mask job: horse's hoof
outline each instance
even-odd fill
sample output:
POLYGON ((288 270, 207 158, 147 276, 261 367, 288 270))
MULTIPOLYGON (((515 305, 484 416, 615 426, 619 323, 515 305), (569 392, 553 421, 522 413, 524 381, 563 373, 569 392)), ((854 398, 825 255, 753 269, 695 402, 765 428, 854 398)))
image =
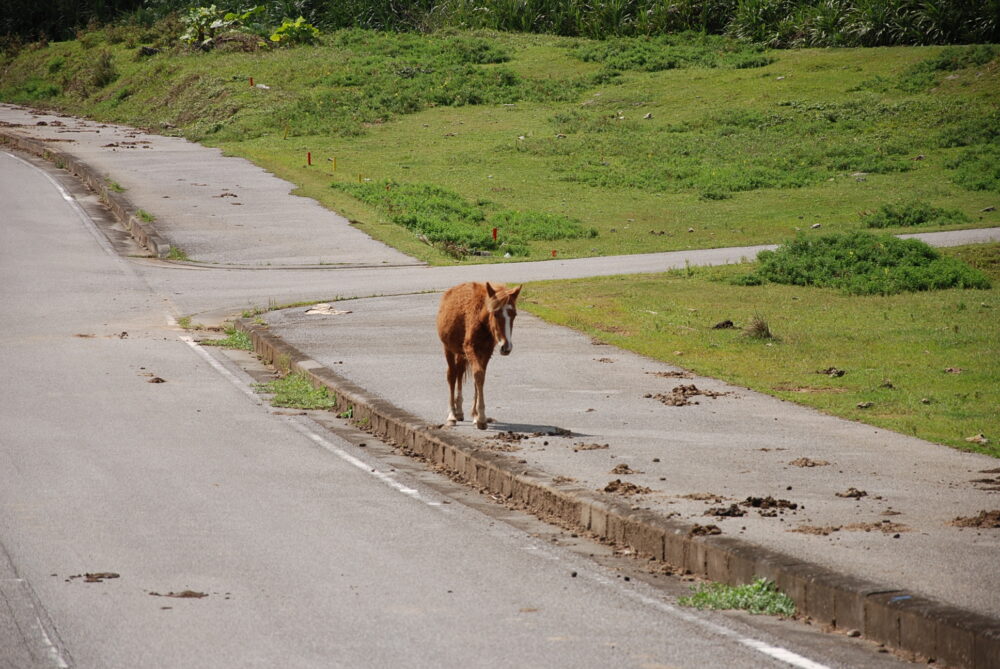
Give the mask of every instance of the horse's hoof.
POLYGON ((478 422, 477 421, 476 426, 479 430, 483 430, 487 429, 487 423, 485 422, 478 422))
POLYGON ((492 423, 496 422, 494 418, 490 417, 487 417, 486 422, 488 423, 492 423))
POLYGON ((456 414, 454 418, 458 421, 463 421, 464 419, 464 414, 456 414))
POLYGON ((456 424, 456 420, 451 418, 449 418, 445 423, 446 426, 455 426, 456 424))

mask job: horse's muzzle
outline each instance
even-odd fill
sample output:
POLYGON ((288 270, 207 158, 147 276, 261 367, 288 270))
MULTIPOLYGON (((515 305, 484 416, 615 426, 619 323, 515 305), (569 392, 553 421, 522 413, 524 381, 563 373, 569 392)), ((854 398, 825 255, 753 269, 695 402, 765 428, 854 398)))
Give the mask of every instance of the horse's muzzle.
POLYGON ((504 342, 501 346, 500 351, 501 356, 506 356, 511 353, 513 346, 508 342, 504 342))

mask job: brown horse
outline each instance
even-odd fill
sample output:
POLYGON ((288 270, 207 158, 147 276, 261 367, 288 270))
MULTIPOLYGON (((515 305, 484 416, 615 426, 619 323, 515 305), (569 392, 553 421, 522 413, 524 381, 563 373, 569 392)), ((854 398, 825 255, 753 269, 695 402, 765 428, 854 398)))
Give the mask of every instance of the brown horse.
POLYGON ((508 355, 512 349, 511 335, 516 314, 516 302, 521 286, 509 291, 505 286, 470 282, 453 287, 443 294, 437 318, 438 334, 444 346, 444 352, 448 367, 449 401, 450 409, 446 424, 453 425, 464 419, 462 407, 462 379, 470 367, 475 386, 472 410, 472 417, 478 429, 486 429, 487 423, 483 390, 487 365, 498 342, 501 355, 508 355))

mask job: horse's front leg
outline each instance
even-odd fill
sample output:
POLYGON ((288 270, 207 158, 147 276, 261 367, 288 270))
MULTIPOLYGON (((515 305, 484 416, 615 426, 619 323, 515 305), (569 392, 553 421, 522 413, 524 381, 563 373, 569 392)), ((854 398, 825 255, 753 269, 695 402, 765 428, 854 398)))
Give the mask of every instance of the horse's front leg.
POLYGON ((475 385, 473 403, 473 412, 472 416, 477 428, 481 430, 486 430, 488 420, 486 416, 484 393, 485 369, 476 369, 473 374, 475 385))

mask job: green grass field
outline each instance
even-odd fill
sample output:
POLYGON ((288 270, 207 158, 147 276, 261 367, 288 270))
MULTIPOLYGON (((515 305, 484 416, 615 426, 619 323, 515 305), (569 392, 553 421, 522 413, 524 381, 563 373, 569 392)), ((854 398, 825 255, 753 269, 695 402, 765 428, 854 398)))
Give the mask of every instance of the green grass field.
MULTIPOLYGON (((432 264, 474 263, 596 256, 768 243, 871 228, 891 233, 1000 226, 1000 125, 998 48, 994 46, 765 50, 716 37, 697 36, 599 41, 506 33, 443 31, 429 35, 344 31, 323 36, 318 46, 246 52, 221 48, 207 54, 179 47, 169 30, 91 31, 76 41, 31 47, 0 63, 0 98, 181 135, 245 158, 298 185, 298 192, 348 216, 369 234, 432 264), (163 52, 141 57, 138 45, 155 41, 163 52)), ((531 285, 524 304, 543 317, 581 329, 612 343, 829 412, 955 446, 1000 455, 1000 363, 996 245, 958 253, 984 266, 995 286, 987 290, 950 290, 882 296, 848 296, 834 289, 776 285, 740 286, 721 280, 749 269, 733 268, 531 285), (711 325, 727 318, 744 327, 758 315, 777 337, 758 341, 711 325), (984 447, 964 440, 980 431, 992 440, 984 447), (831 366, 847 371, 839 379, 816 373, 831 366)))

